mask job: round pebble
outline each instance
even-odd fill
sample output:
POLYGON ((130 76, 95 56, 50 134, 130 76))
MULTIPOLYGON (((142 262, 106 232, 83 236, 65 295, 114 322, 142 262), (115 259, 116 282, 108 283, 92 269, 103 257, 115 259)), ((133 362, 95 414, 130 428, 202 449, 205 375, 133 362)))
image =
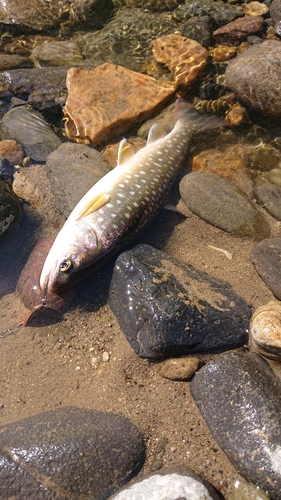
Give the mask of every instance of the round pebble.
POLYGON ((183 357, 179 358, 170 358, 164 361, 159 363, 156 368, 157 373, 163 377, 172 380, 189 380, 194 374, 198 368, 200 363, 199 359, 195 357, 183 357))

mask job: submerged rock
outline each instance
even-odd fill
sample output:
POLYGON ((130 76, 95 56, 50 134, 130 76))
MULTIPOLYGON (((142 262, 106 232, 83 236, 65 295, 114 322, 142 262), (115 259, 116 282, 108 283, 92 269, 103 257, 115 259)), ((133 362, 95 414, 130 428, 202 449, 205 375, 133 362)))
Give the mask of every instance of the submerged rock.
POLYGON ((238 95, 238 99, 245 105, 268 116, 277 118, 281 118, 281 102, 280 98, 281 92, 281 84, 280 75, 281 58, 280 41, 274 40, 267 40, 260 44, 256 44, 245 51, 229 63, 225 73, 225 85, 238 95))
POLYGON ((110 500, 163 500, 164 498, 168 500, 218 500, 222 498, 212 485, 203 479, 189 468, 180 466, 166 468, 143 477, 129 486, 124 488, 111 497, 110 500))
POLYGON ((281 382, 271 369, 267 362, 257 354, 248 352, 233 352, 220 355, 210 362, 197 373, 191 383, 192 394, 211 432, 219 445, 242 475, 247 479, 261 487, 274 500, 280 500, 281 482, 280 453, 281 447, 281 417, 280 413, 281 401, 281 382))
POLYGON ((179 261, 145 244, 141 244, 132 249, 121 254, 116 261, 110 288, 110 306, 116 317, 120 326, 134 350, 140 357, 155 359, 171 356, 175 354, 219 352, 243 345, 248 341, 247 329, 250 313, 247 303, 234 293, 230 285, 224 281, 214 279, 190 265, 179 261))
POLYGON ((46 164, 46 171, 57 206, 63 215, 67 218, 75 206, 89 189, 103 176, 111 170, 111 166, 101 153, 94 149, 82 144, 75 144, 67 142, 62 144, 53 152, 48 156, 46 164))
POLYGON ((0 498, 32 498, 48 500, 52 498, 58 500, 84 498, 95 498, 95 500, 105 500, 119 486, 131 479, 139 470, 143 462, 145 448, 142 435, 138 429, 126 418, 118 415, 75 407, 66 407, 53 410, 6 425, 1 428, 0 439, 0 457, 2 465, 0 473, 0 498))
POLYGON ((39 113, 26 106, 20 106, 10 110, 3 118, 0 126, 1 134, 4 139, 13 139, 21 144, 26 155, 35 161, 40 162, 46 161, 47 155, 56 149, 61 144, 61 140, 56 135, 51 128, 39 113))
POLYGON ((268 237, 270 233, 270 228, 263 214, 259 212, 255 206, 242 190, 227 180, 213 173, 195 171, 188 174, 180 181, 180 193, 183 200, 190 210, 207 222, 219 228, 236 236, 247 237, 251 237, 260 239, 268 237))
POLYGON ((158 82, 149 76, 131 71, 109 63, 105 63, 88 72, 77 68, 70 69, 67 74, 67 81, 68 95, 66 104, 64 108, 65 122, 65 128, 68 138, 79 143, 90 144, 94 145, 122 132, 132 125, 149 117, 174 96, 175 90, 172 86, 164 82, 158 82), (120 88, 126 88, 126 92, 120 93, 120 88))

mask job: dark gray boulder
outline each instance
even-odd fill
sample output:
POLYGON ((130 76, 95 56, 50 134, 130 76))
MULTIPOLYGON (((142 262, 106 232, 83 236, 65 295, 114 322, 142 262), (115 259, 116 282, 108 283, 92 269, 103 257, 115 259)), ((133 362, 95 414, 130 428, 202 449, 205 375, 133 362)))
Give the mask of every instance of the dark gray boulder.
POLYGON ((143 462, 145 449, 142 435, 136 427, 127 419, 118 415, 74 407, 64 407, 37 415, 2 427, 0 433, 0 498, 19 500, 25 499, 48 500, 52 499, 59 500, 85 498, 99 500, 105 500, 119 486, 124 484, 138 472, 143 462))
POLYGON ((281 482, 281 381, 275 375, 266 361, 257 354, 248 352, 233 352, 219 355, 205 366, 196 374, 191 383, 192 394, 211 432, 219 445, 242 475, 247 479, 262 488, 269 495, 272 500, 280 500, 281 482))
POLYGON ((205 273, 188 264, 183 263, 148 245, 142 244, 121 254, 116 261, 110 288, 110 306, 130 344, 139 356, 152 359, 167 357, 175 354, 219 352, 244 345, 248 340, 247 330, 250 316, 250 310, 247 303, 234 293, 229 283, 212 278, 205 273))

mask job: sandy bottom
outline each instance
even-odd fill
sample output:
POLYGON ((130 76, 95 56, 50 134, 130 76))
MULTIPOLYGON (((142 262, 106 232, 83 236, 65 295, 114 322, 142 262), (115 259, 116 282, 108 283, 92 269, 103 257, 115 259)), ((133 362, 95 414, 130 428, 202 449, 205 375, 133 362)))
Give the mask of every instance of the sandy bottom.
MULTIPOLYGON (((232 484, 239 475, 211 436, 191 396, 188 382, 175 382, 162 378, 156 373, 155 364, 140 358, 133 351, 119 327, 107 303, 107 295, 112 265, 105 269, 83 285, 68 310, 60 320, 52 324, 46 324, 42 315, 16 333, 0 339, 0 361, 1 371, 0 394, 0 424, 3 425, 48 410, 68 405, 119 413, 127 417, 140 428, 146 437, 147 447, 147 458, 142 474, 164 466, 187 465, 208 480, 228 498, 232 484), (104 354, 108 353, 109 361, 103 361, 104 354)), ((179 200, 178 207, 186 217, 163 210, 147 231, 138 240, 152 245, 183 261, 187 262, 215 277, 229 281, 235 292, 242 296, 254 309, 273 297, 256 272, 249 260, 249 254, 256 241, 235 238, 209 225, 194 215, 179 200), (210 245, 226 250, 234 256, 230 260, 223 252, 210 248, 210 245)), ((1 312, 0 333, 23 319, 27 311, 15 291, 17 279, 33 245, 33 234, 37 238, 55 236, 62 221, 52 202, 47 181, 43 177, 40 185, 46 197, 38 208, 26 207, 27 216, 20 231, 5 245, 1 247, 6 261, 0 265, 0 302, 1 312), (43 216, 31 227, 31 218, 38 213, 43 216)), ((281 225, 268 217, 272 226, 272 235, 278 235, 281 225)), ((31 177, 42 171, 42 167, 34 167, 30 171, 31 177)))

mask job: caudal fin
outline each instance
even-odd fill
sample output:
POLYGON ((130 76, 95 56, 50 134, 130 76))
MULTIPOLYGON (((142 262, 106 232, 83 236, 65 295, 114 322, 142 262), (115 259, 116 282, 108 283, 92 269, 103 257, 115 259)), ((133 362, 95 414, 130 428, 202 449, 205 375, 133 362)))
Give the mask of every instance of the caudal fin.
POLYGON ((201 132, 202 131, 211 129, 226 125, 225 121, 216 116, 198 112, 191 104, 181 98, 176 101, 175 105, 175 109, 176 121, 183 119, 187 119, 194 125, 197 132, 201 132))

